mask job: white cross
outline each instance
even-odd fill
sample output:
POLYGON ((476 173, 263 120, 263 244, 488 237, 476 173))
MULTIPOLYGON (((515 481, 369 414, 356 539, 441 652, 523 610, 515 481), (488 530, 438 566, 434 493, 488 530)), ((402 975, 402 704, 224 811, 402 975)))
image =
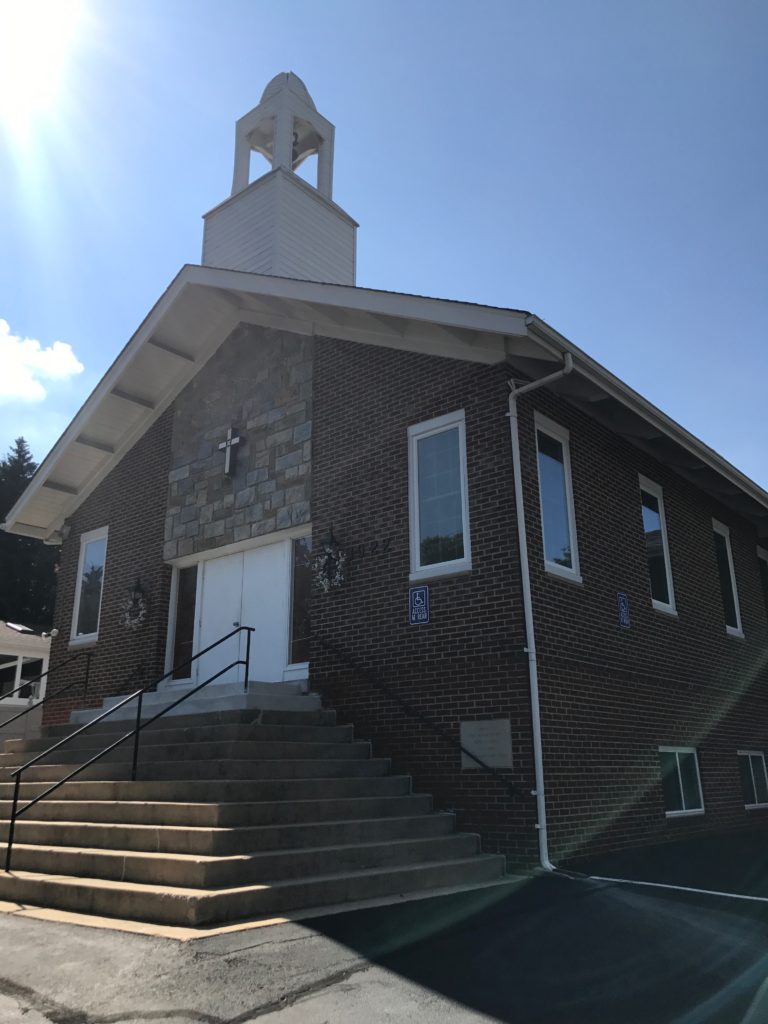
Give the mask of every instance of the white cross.
POLYGON ((219 450, 225 450, 225 461, 224 472, 226 476, 230 476, 232 468, 231 464, 233 452, 232 447, 240 443, 240 436, 233 436, 233 428, 229 427, 227 434, 227 439, 218 445, 219 450))

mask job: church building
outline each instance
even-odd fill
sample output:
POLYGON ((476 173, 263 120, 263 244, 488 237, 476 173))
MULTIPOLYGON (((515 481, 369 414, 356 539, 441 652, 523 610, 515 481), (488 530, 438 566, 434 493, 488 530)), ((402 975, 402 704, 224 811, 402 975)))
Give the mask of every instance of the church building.
POLYGON ((111 708, 110 714, 21 773, 11 874, 0 872, 0 898, 149 920, 196 924, 399 894, 499 883, 510 866, 565 867, 586 855, 763 823, 767 812, 768 493, 531 312, 356 286, 356 222, 333 199, 334 126, 319 113, 302 80, 292 73, 275 76, 255 109, 237 121, 232 194, 204 216, 202 264, 182 266, 41 466, 2 528, 62 546, 42 738, 6 742, 1 783, 6 837, 17 768, 111 708), (34 805, 27 804, 125 733, 129 738, 34 805), (125 731, 172 706, 139 734, 138 774, 130 768, 136 737, 125 731), (315 186, 295 172, 309 157, 317 160, 315 186), (254 150, 271 166, 261 177, 250 177, 254 150))

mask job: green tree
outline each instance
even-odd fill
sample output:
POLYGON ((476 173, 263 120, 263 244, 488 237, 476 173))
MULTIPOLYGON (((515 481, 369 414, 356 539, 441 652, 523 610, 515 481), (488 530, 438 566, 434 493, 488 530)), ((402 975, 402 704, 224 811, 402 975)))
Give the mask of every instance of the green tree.
MULTIPOLYGON (((39 631, 50 629, 52 625, 58 549, 35 539, 12 535, 0 530, 0 620, 19 622, 39 631)), ((6 457, 0 461, 0 523, 4 519, 24 490, 37 468, 25 439, 18 437, 6 457)))

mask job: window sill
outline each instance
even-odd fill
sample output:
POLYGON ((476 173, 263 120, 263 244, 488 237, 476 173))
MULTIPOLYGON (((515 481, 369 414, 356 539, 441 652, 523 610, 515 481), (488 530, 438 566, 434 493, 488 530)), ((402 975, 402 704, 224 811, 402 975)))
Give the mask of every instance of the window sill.
POLYGON ((552 576, 573 584, 579 585, 583 585, 583 579, 580 573, 574 571, 560 566, 555 563, 551 563, 545 562, 545 571, 552 576))
POLYGON ((455 563, 445 563, 412 570, 409 576, 409 582, 416 584, 421 583, 426 583, 437 580, 469 573, 472 569, 472 564, 467 562, 457 562, 455 563))
POLYGON ((761 810, 768 809, 768 803, 756 803, 758 804, 745 805, 745 810, 761 810))
POLYGON ((71 638, 68 643, 68 648, 82 648, 96 645, 98 641, 98 634, 89 634, 89 635, 71 638))
POLYGON ((743 630, 734 627, 726 626, 726 635, 735 639, 744 640, 745 636, 743 630))
POLYGON ((652 608, 657 612, 669 618, 678 619, 679 617, 678 613, 675 607, 663 604, 652 600, 652 608))
POLYGON ((665 814, 666 818, 670 819, 674 818, 698 816, 703 816, 705 812, 703 808, 698 809, 675 811, 666 811, 665 814))

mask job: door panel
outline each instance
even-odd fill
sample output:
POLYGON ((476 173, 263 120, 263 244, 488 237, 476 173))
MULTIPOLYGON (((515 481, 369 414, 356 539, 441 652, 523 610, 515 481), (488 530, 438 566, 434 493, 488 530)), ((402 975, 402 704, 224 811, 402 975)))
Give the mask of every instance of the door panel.
MULTIPOLYGON (((243 567, 243 552, 206 561, 201 564, 203 574, 197 650, 202 650, 232 630, 235 623, 240 624, 241 618, 243 567)), ((197 681, 202 682, 231 662, 239 658, 239 636, 238 635, 197 660, 197 681)), ((219 682, 243 681, 243 666, 237 666, 220 676, 219 682)))
MULTIPOLYGON (((280 542, 252 549, 244 553, 242 616, 241 624, 254 627, 255 631, 252 635, 250 680, 266 682, 282 681, 288 659, 289 621, 290 610, 291 550, 290 542, 280 542)), ((245 636, 243 636, 241 657, 245 657, 245 636)))

